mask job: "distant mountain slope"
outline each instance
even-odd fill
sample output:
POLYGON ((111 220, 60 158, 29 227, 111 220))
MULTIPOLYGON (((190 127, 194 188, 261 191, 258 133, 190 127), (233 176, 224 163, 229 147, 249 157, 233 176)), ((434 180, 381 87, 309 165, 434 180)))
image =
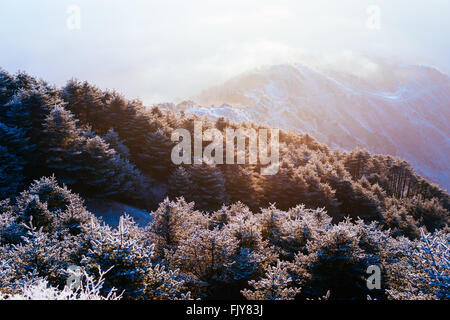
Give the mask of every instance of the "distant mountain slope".
POLYGON ((446 189, 450 190, 450 101, 450 78, 436 69, 422 66, 396 65, 383 61, 376 61, 370 74, 364 77, 356 76, 357 72, 344 72, 329 68, 315 68, 298 65, 277 65, 248 72, 230 80, 221 86, 209 89, 193 99, 201 105, 211 107, 200 107, 193 103, 183 103, 176 107, 188 113, 204 114, 214 117, 224 116, 236 121, 246 121, 250 120, 304 133, 309 133, 321 142, 337 148, 352 149, 359 146, 367 148, 372 152, 395 155, 410 161, 423 174, 446 189))

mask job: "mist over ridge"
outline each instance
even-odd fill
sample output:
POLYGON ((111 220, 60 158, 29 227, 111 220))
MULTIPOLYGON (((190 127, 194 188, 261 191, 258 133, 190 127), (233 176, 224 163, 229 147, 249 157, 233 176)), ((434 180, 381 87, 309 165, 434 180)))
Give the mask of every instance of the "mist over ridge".
POLYGON ((450 168, 446 160, 450 157, 450 77, 434 67, 398 63, 388 59, 372 58, 350 53, 337 59, 329 59, 330 63, 312 63, 308 65, 295 63, 260 67, 231 78, 222 85, 212 87, 191 98, 191 103, 182 102, 175 108, 190 113, 207 115, 213 118, 225 117, 238 122, 252 121, 312 135, 316 139, 335 148, 349 150, 359 147, 367 148, 372 152, 389 154, 400 157, 412 162, 417 169, 433 181, 448 189, 450 185, 450 168))

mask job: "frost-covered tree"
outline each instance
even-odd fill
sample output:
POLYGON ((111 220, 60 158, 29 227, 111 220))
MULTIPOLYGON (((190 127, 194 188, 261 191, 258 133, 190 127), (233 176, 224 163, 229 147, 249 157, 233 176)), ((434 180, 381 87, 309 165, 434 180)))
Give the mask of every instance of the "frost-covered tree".
POLYGON ((0 110, 1 110, 0 114, 0 118, 4 118, 4 110, 3 106, 9 101, 14 94, 14 92, 16 88, 15 78, 10 74, 4 70, 0 68, 0 110))
POLYGON ((233 255, 236 251, 238 242, 231 237, 225 232, 223 232, 217 228, 210 230, 199 226, 190 230, 191 236, 180 241, 180 244, 170 257, 170 263, 184 272, 193 276, 197 279, 208 284, 217 281, 225 281, 228 277, 228 272, 233 263, 233 255))
POLYGON ((32 222, 33 226, 46 232, 60 231, 65 230, 73 235, 79 234, 83 229, 87 227, 91 220, 95 217, 85 209, 82 199, 68 190, 65 186, 61 187, 56 181, 55 177, 49 177, 36 181, 16 198, 16 204, 13 209, 19 223, 27 223, 32 222))
POLYGON ((171 152, 173 147, 173 144, 169 138, 169 135, 161 130, 154 132, 150 132, 146 135, 145 142, 145 150, 140 156, 140 161, 144 162, 145 168, 146 168, 145 172, 158 179, 167 178, 172 170, 171 152))
POLYGON ((437 299, 446 300, 450 299, 450 278, 449 247, 450 237, 448 233, 438 232, 432 234, 421 231, 421 240, 410 246, 406 246, 403 252, 404 255, 394 263, 387 265, 388 279, 388 293, 390 298, 402 300, 433 300, 437 299))
POLYGON ((224 229, 232 235, 235 239, 239 241, 239 247, 256 250, 263 245, 263 241, 261 229, 261 223, 260 216, 255 216, 245 205, 237 203, 238 204, 223 208, 220 213, 226 215, 226 219, 224 229))
POLYGON ((73 164, 79 156, 83 143, 82 131, 77 126, 77 121, 70 112, 66 110, 61 106, 55 106, 45 120, 44 126, 45 140, 44 144, 47 149, 47 167, 56 174, 59 180, 66 184, 71 185, 76 183, 76 177, 80 176, 82 171, 82 167, 79 163, 76 167, 73 164))
POLYGON ((305 252, 308 242, 313 240, 314 237, 319 235, 329 228, 331 225, 331 219, 322 208, 314 210, 310 209, 306 209, 304 205, 300 205, 283 214, 280 220, 278 239, 278 244, 280 249, 280 253, 283 259, 291 261, 298 252, 305 252))
POLYGON ((159 206, 157 210, 151 213, 152 220, 147 229, 149 236, 154 244, 157 255, 163 258, 166 250, 173 250, 179 245, 181 240, 189 238, 191 228, 195 225, 207 225, 207 221, 200 212, 194 210, 194 203, 187 203, 182 197, 176 201, 170 201, 167 197, 159 206))
POLYGON ((48 151, 48 166, 55 174, 59 180, 69 185, 74 185, 76 189, 88 194, 95 193, 97 197, 121 197, 125 199, 141 199, 143 180, 139 172, 126 159, 122 159, 103 139, 96 135, 91 135, 76 126, 76 121, 71 113, 60 106, 55 106, 45 122, 45 128, 48 151))
MULTIPOLYGON (((106 120, 101 118, 106 113, 102 112, 105 107, 104 100, 103 102, 104 94, 99 89, 86 82, 80 82, 72 78, 65 86, 62 91, 61 97, 67 104, 68 109, 77 116, 77 118, 85 124, 94 124, 97 126, 101 125, 106 120)), ((108 130, 101 126, 100 134, 104 134, 108 130)))
POLYGON ((370 153, 367 150, 363 149, 356 149, 348 154, 346 158, 344 163, 345 163, 346 168, 355 180, 358 180, 364 172, 365 167, 367 163, 367 161, 370 157, 370 153))
POLYGON ((300 252, 296 255, 293 265, 295 280, 302 283, 302 293, 307 297, 319 298, 325 295, 329 289, 333 297, 339 299, 346 299, 355 298, 364 299, 369 293, 364 278, 368 266, 372 264, 371 256, 364 251, 359 245, 358 232, 349 226, 351 222, 341 222, 340 224, 333 226, 326 230, 323 234, 315 236, 306 246, 308 253, 304 254, 300 252))
POLYGON ((109 146, 98 136, 86 139, 82 149, 83 162, 84 166, 82 170, 86 186, 90 191, 99 188, 104 197, 110 197, 127 190, 121 190, 123 183, 126 183, 125 178, 120 176, 121 172, 116 170, 115 163, 119 161, 115 150, 109 148, 109 146))
POLYGON ((265 182, 265 204, 276 203, 278 208, 286 210, 298 204, 304 203, 306 200, 306 190, 307 186, 303 178, 297 175, 292 168, 284 168, 282 167, 276 175, 268 176, 265 182))
POLYGON ((19 159, 15 154, 11 154, 7 148, 1 145, 0 146, 0 199, 5 199, 9 197, 13 196, 19 191, 23 184, 25 178, 23 175, 23 170, 24 162, 19 159))
POLYGON ((170 158, 170 135, 174 129, 185 128, 193 134, 195 121, 202 120, 205 128, 214 128, 223 132, 227 128, 265 128, 255 124, 235 124, 223 119, 214 122, 196 115, 174 112, 172 104, 147 108, 138 100, 128 100, 117 92, 103 91, 90 84, 72 80, 61 91, 22 72, 12 76, 0 70, 0 197, 11 199, 0 202, 0 292, 25 297, 22 288, 36 280, 36 292, 48 291, 48 297, 59 298, 67 279, 65 271, 69 265, 83 266, 90 277, 98 275, 98 268, 110 270, 100 291, 103 297, 115 287, 128 299, 190 299, 189 291, 201 298, 242 298, 242 289, 255 298, 319 298, 331 290, 331 297, 338 299, 373 298, 414 299, 418 298, 447 299, 448 284, 446 246, 448 242, 450 199, 448 192, 422 178, 403 160, 358 150, 347 153, 338 150, 332 151, 309 136, 290 132, 280 131, 280 171, 274 176, 261 176, 259 165, 216 166, 207 164, 174 168, 170 158), (138 207, 151 205, 146 196, 152 182, 158 182, 160 191, 167 188, 170 199, 148 209, 153 210, 152 221, 146 229, 140 228, 128 217, 123 217, 118 228, 111 228, 85 209, 82 199, 69 190, 90 198, 106 198, 138 207), (382 289, 368 292, 364 282, 368 265, 382 266, 382 289), (284 279, 273 288, 268 285, 277 279, 284 279), (273 294, 264 295, 269 287, 273 294), (24 187, 37 178, 29 188, 24 187), (57 184, 64 181, 68 187, 57 184))
POLYGON ((225 186, 225 180, 221 171, 217 166, 204 163, 201 165, 194 165, 188 168, 191 176, 194 188, 192 198, 198 208, 206 210, 212 210, 220 208, 226 201, 225 186))
POLYGON ((1 179, 0 186, 0 199, 15 196, 20 188, 24 187, 23 184, 25 181, 25 175, 24 170, 28 164, 26 160, 27 159, 32 148, 29 143, 29 138, 26 137, 23 130, 16 127, 10 127, 5 124, 0 122, 0 175, 1 179))
POLYGON ((242 293, 247 300, 293 300, 295 297, 301 290, 300 288, 293 286, 292 278, 289 275, 288 268, 278 261, 276 266, 268 266, 264 277, 257 281, 255 280, 249 281, 249 285, 253 287, 253 290, 247 289, 243 290, 242 293))
POLYGON ((262 192, 258 186, 259 178, 256 173, 250 168, 248 169, 243 166, 237 165, 225 165, 224 169, 225 187, 229 202, 234 203, 240 201, 244 203, 254 210, 258 210, 258 205, 261 199, 258 197, 262 192))
POLYGON ((168 180, 168 194, 171 199, 174 199, 179 197, 183 197, 188 200, 192 196, 192 192, 193 186, 191 177, 188 171, 181 166, 178 166, 171 175, 168 180))
POLYGON ((30 139, 26 137, 24 130, 17 127, 10 127, 5 124, 0 122, 0 140, 3 146, 7 148, 18 156, 22 159, 24 159, 27 152, 32 148, 29 144, 30 139))
POLYGON ((17 218, 16 214, 13 210, 13 207, 10 199, 0 201, 0 246, 10 242, 8 240, 10 234, 13 230, 17 230, 18 227, 16 222, 17 218))
POLYGON ((420 229, 423 228, 427 231, 432 232, 443 229, 448 228, 450 221, 450 216, 449 211, 442 207, 442 203, 435 198, 429 199, 425 199, 421 196, 415 196, 411 198, 401 200, 393 198, 387 198, 385 203, 386 207, 385 211, 383 213, 383 224, 386 229, 390 228, 395 236, 406 236, 412 239, 417 239, 421 237, 421 233, 420 229))
POLYGON ((89 274, 95 273, 98 268, 103 269, 110 270, 105 277, 105 282, 101 292, 107 294, 116 287, 119 292, 123 292, 124 298, 133 299, 170 299, 183 298, 188 293, 182 290, 184 282, 177 271, 167 270, 162 266, 153 264, 152 260, 154 252, 153 247, 146 245, 142 238, 143 233, 131 218, 127 216, 122 216, 118 227, 95 241, 91 242, 90 247, 82 262, 89 274))
POLYGON ((3 123, 11 129, 20 130, 20 134, 26 141, 26 145, 23 140, 20 146, 16 144, 9 152, 16 154, 26 162, 24 169, 24 175, 28 181, 39 178, 47 173, 45 169, 45 165, 46 149, 40 147, 43 140, 44 131, 43 126, 44 121, 50 110, 50 106, 59 101, 56 95, 56 90, 49 88, 42 84, 36 85, 29 89, 19 89, 6 104, 2 107, 4 116, 3 123), (22 152, 24 145, 27 149, 26 152, 22 152))
POLYGON ((0 300, 49 300, 53 301, 62 300, 80 300, 84 301, 89 300, 119 300, 123 298, 112 289, 108 295, 104 296, 99 293, 102 288, 104 283, 104 275, 107 273, 100 272, 100 277, 96 279, 86 273, 81 273, 80 284, 78 288, 70 288, 69 286, 65 286, 62 290, 49 284, 48 281, 42 278, 35 278, 20 282, 14 285, 15 289, 13 292, 5 293, 0 292, 0 300))
POLYGON ((103 138, 105 142, 109 144, 109 146, 113 149, 124 158, 130 158, 130 152, 127 146, 123 143, 118 134, 115 130, 111 128, 108 132, 103 138))
POLYGON ((277 209, 274 204, 269 207, 262 209, 260 218, 261 230, 261 235, 263 240, 268 241, 269 245, 275 249, 278 253, 283 249, 281 248, 282 242, 281 225, 285 212, 277 209))
POLYGON ((137 227, 132 219, 128 217, 121 217, 118 228, 104 234, 98 239, 90 243, 90 247, 83 260, 83 265, 89 274, 94 273, 100 268, 102 270, 110 270, 105 279, 105 284, 102 291, 107 294, 112 288, 116 288, 121 292, 125 290, 124 297, 129 297, 133 296, 137 298, 143 296, 145 289, 144 275, 147 269, 151 267, 151 260, 153 253, 153 248, 143 246, 137 231, 137 227))
POLYGON ((69 266, 69 260, 70 250, 68 250, 68 243, 59 237, 57 233, 49 233, 38 230, 34 227, 31 220, 28 226, 28 230, 21 243, 13 245, 13 250, 10 250, 6 256, 15 262, 12 264, 13 272, 15 276, 15 280, 19 281, 28 276, 45 278, 53 285, 58 286, 64 284, 67 278, 65 271, 69 266))

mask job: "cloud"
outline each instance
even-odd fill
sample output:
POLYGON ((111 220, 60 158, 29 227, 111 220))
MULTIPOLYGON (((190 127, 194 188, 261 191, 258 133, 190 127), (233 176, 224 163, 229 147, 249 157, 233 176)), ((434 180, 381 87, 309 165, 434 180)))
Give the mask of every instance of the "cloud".
POLYGON ((355 76, 364 78, 368 78, 376 74, 379 70, 379 65, 374 60, 367 56, 359 53, 347 50, 338 54, 330 55, 326 55, 322 57, 321 66, 331 68, 338 72, 344 72, 355 76))
POLYGON ((224 25, 231 28, 253 26, 257 25, 258 26, 265 25, 269 23, 284 21, 295 18, 295 15, 288 8, 279 6, 268 6, 255 10, 244 12, 238 12, 224 13, 220 15, 213 15, 203 16, 197 21, 201 24, 206 24, 210 26, 219 25, 224 25))
POLYGON ((381 14, 381 30, 371 30, 366 27, 367 7, 375 2, 373 0, 310 1, 286 0, 229 0, 225 1, 178 0, 156 1, 129 0, 93 1, 86 0, 42 1, 17 0, 0 4, 0 18, 3 22, 0 34, 4 50, 0 50, 0 60, 3 67, 12 72, 22 69, 60 85, 73 76, 92 82, 103 88, 118 89, 130 97, 140 97, 148 104, 165 100, 184 99, 210 86, 220 84, 232 76, 263 65, 298 62, 308 64, 331 65, 359 76, 366 76, 377 72, 377 65, 365 55, 355 54, 360 52, 387 57, 396 56, 410 63, 434 64, 442 70, 450 69, 450 43, 446 41, 450 23, 441 17, 450 7, 448 0, 398 0, 394 7, 391 0, 377 0, 381 14), (81 30, 73 32, 66 28, 66 6, 76 4, 81 7, 81 30))

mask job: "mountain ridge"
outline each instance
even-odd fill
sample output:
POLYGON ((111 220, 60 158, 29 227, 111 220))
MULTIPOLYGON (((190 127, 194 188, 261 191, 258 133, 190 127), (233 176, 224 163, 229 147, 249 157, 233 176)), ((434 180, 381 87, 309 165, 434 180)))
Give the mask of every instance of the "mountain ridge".
POLYGON ((450 186, 450 166, 446 161, 450 156, 450 77, 433 67, 394 64, 379 60, 372 63, 378 69, 365 75, 358 75, 351 71, 337 71, 330 67, 312 67, 296 64, 285 64, 265 67, 244 73, 227 81, 223 85, 209 88, 191 99, 199 103, 180 103, 175 109, 208 116, 214 118, 225 117, 237 122, 252 121, 302 133, 309 133, 320 142, 327 144, 331 147, 346 150, 363 147, 374 153, 385 153, 400 157, 412 162, 416 169, 432 180, 448 190, 450 186))

